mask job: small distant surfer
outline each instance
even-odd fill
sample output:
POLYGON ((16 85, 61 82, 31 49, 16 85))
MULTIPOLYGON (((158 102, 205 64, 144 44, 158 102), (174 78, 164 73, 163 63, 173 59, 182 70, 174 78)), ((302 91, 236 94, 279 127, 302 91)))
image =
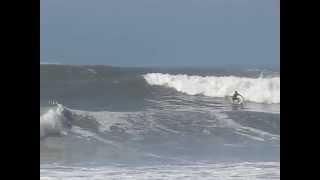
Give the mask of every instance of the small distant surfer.
POLYGON ((232 101, 235 102, 242 103, 242 100, 244 99, 243 96, 236 91, 235 91, 233 95, 232 96, 232 101), (238 98, 241 97, 242 99, 238 98))

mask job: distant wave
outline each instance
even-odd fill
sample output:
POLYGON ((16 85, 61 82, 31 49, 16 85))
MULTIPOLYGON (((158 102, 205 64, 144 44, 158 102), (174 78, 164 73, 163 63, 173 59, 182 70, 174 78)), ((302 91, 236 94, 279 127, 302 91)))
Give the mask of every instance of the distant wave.
POLYGON ((264 103, 280 103, 280 77, 262 78, 264 77, 257 78, 253 78, 230 76, 224 76, 220 77, 214 76, 208 76, 204 77, 200 76, 192 76, 180 74, 181 75, 176 75, 157 73, 150 73, 143 76, 147 83, 151 85, 165 86, 190 95, 196 95, 201 94, 206 96, 217 97, 221 97, 230 96, 236 90, 243 95, 245 99, 253 102, 264 103))
POLYGON ((58 62, 40 62, 40 65, 64 65, 62 63, 58 62))

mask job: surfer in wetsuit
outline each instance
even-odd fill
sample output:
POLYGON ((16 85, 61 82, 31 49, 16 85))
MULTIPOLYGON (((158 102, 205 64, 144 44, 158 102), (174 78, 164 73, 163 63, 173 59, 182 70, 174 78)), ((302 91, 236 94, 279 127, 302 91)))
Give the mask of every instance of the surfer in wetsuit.
POLYGON ((236 91, 235 91, 232 97, 232 100, 233 102, 238 101, 239 103, 240 100, 238 96, 243 97, 243 96, 236 91))

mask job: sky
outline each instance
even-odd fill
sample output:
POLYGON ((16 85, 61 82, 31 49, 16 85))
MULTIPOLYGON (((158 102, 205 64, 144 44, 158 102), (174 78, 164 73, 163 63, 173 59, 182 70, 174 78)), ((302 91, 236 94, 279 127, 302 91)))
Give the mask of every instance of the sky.
POLYGON ((279 0, 41 0, 40 42, 41 63, 82 64, 101 64, 119 66, 132 66, 181 67, 185 66, 200 67, 207 67, 237 65, 269 65, 278 66, 280 62, 280 15, 279 0))

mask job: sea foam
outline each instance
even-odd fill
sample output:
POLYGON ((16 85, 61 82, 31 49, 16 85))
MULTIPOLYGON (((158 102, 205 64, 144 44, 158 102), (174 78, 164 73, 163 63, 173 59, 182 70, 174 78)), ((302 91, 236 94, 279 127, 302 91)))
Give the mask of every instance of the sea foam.
POLYGON ((150 73, 143 76, 147 83, 151 85, 165 86, 190 95, 202 95, 214 97, 221 97, 230 96, 235 90, 244 96, 245 100, 254 102, 271 104, 272 103, 280 103, 280 77, 261 78, 254 78, 231 76, 205 76, 207 77, 199 76, 191 76, 182 74, 176 75, 157 73, 150 73))

